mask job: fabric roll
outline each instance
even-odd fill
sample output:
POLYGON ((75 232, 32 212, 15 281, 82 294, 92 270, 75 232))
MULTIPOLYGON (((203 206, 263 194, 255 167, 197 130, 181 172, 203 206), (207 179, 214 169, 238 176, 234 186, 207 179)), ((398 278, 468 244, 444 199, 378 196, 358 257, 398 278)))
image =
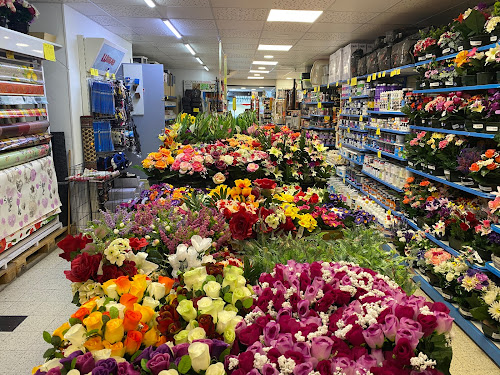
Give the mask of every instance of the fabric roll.
POLYGON ((20 83, 14 82, 8 82, 0 81, 0 92, 4 95, 35 95, 44 96, 44 86, 37 84, 20 83))
POLYGON ((30 135, 44 132, 48 129, 49 125, 49 121, 45 120, 43 121, 37 121, 20 123, 5 125, 0 125, 0 138, 6 138, 26 135, 30 135))
POLYGON ((16 137, 0 139, 0 152, 11 151, 28 147, 50 143, 51 135, 47 133, 43 134, 38 134, 16 137))
POLYGON ((43 83, 43 75, 41 69, 31 67, 12 64, 4 63, 0 63, 0 80, 5 81, 9 81, 31 83, 43 83))
POLYGON ((0 154, 0 170, 6 169, 12 167, 35 160, 44 157, 48 155, 50 150, 50 145, 46 144, 23 149, 0 154))
POLYGON ((47 113, 45 108, 35 108, 31 109, 0 109, 0 118, 11 118, 32 117, 46 117, 47 113))
POLYGON ((39 221, 40 219, 56 210, 56 214, 60 212, 60 202, 58 192, 58 187, 52 157, 48 156, 46 157, 0 171, 0 241, 22 229, 39 221))

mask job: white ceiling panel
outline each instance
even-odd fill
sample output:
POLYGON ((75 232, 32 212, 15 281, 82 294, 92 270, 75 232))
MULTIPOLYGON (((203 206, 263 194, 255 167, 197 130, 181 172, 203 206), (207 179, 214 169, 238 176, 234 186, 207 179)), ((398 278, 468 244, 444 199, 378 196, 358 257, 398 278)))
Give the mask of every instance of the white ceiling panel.
POLYGON ((71 3, 73 4, 68 4, 70 7, 87 16, 104 16, 109 14, 107 13, 99 7, 98 6, 91 3, 71 3))
POLYGON ((280 33, 297 32, 305 32, 309 30, 312 24, 297 23, 287 22, 266 22, 263 30, 276 32, 280 33))
POLYGON ((161 7, 158 9, 161 16, 165 18, 174 19, 213 19, 213 14, 211 8, 207 7, 201 7, 171 6, 166 7, 161 7))
POLYGON ((315 32, 329 32, 328 33, 343 32, 345 33, 354 31, 362 25, 361 23, 342 24, 334 23, 316 23, 311 26, 310 32, 315 32))
MULTIPOLYGON (((444 11, 463 2, 464 1, 450 0, 417 0, 419 1, 411 0, 402 0, 390 8, 384 10, 388 12, 403 13, 417 12, 426 11, 429 16, 435 13, 435 11, 444 11)), ((467 9, 464 6, 463 10, 467 9)))
POLYGON ((261 36, 261 38, 272 39, 279 39, 284 41, 289 40, 296 40, 301 38, 305 35, 308 35, 304 32, 299 32, 295 31, 289 32, 283 32, 269 31, 263 30, 261 36))
POLYGON ((225 37, 236 38, 244 38, 257 39, 260 37, 261 31, 259 30, 252 30, 254 31, 248 30, 244 31, 239 29, 219 29, 220 35, 223 41, 225 37))
POLYGON ((118 36, 126 34, 128 35, 133 34, 135 34, 134 30, 131 28, 123 26, 104 26, 105 28, 118 35, 118 36))
POLYGON ((217 39, 218 33, 217 29, 190 29, 188 33, 184 33, 183 36, 184 36, 188 39, 192 37, 207 37, 211 36, 217 39))
POLYGON ((211 20, 202 20, 180 19, 170 19, 171 22, 182 35, 189 35, 190 30, 196 30, 203 29, 212 30, 216 30, 217 28, 215 21, 211 20))
POLYGON ((268 0, 251 0, 253 1, 245 0, 211 0, 212 7, 215 8, 268 8, 272 5, 272 1, 268 0))
POLYGON ((312 10, 325 10, 329 8, 336 0, 303 0, 299 1, 295 0, 273 0, 272 3, 272 8, 277 9, 289 9, 312 10))
POLYGON ((227 20, 247 20, 264 21, 268 18, 269 10, 267 9, 263 9, 241 8, 214 8, 214 16, 216 19, 227 20))
POLYGON ((124 26, 124 24, 120 22, 115 18, 107 15, 100 15, 96 16, 89 16, 87 17, 94 21, 103 26, 124 26))
POLYGON ((352 38, 352 34, 350 33, 322 33, 310 32, 305 34, 302 40, 308 40, 329 41, 338 41, 351 40, 352 38))
POLYGON ((138 5, 112 4, 106 3, 104 4, 98 4, 102 9, 109 14, 115 17, 149 17, 151 18, 160 16, 156 8, 151 8, 147 6, 138 5))
POLYGON ((363 12, 381 12, 385 11, 389 8, 397 3, 402 0, 371 0, 367 1, 355 0, 336 0, 328 9, 332 11, 340 11, 363 12))
POLYGON ((325 48, 330 47, 333 45, 337 44, 337 42, 333 40, 326 40, 328 41, 322 40, 316 40, 312 39, 312 40, 303 39, 299 41, 298 41, 294 47, 292 48, 295 49, 296 47, 305 46, 319 46, 325 48))
POLYGON ((210 3, 209 0, 153 0, 159 5, 174 6, 195 7, 210 7, 210 3))
POLYGON ((144 0, 92 0, 91 2, 95 3, 96 4, 108 4, 112 3, 117 4, 136 5, 140 5, 144 4, 144 0))
POLYGON ((365 24, 358 28, 353 34, 357 36, 356 40, 364 40, 373 41, 377 37, 385 34, 385 32, 407 26, 408 25, 388 24, 383 25, 375 24, 365 24))
POLYGON ((248 30, 261 30, 265 22, 263 21, 248 21, 228 20, 217 20, 217 26, 220 31, 225 29, 245 31, 248 30))
POLYGON ((405 24, 412 25, 416 23, 426 17, 416 12, 408 13, 401 13, 385 12, 379 14, 374 18, 365 23, 374 24, 405 24))
POLYGON ((326 11, 320 16, 316 22, 321 23, 325 22, 340 23, 363 23, 367 22, 372 19, 380 13, 376 12, 357 12, 335 11, 326 11))

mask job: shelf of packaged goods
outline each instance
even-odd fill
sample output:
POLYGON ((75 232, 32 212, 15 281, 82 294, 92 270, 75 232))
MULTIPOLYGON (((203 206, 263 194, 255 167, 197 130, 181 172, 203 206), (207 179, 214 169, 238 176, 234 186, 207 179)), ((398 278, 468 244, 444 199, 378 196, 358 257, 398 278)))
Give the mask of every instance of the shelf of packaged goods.
POLYGON ((334 128, 330 128, 314 127, 310 127, 308 128, 312 130, 323 131, 332 131, 336 129, 334 128))
POLYGON ((317 105, 318 103, 325 104, 335 104, 335 102, 325 101, 321 101, 323 102, 302 102, 303 104, 308 105, 317 105))
POLYGON ((343 182, 348 184, 355 188, 357 190, 361 192, 362 193, 364 193, 364 191, 353 182, 346 178, 343 178, 343 182))
POLYGON ((381 155, 397 160, 406 162, 406 159, 403 158, 399 156, 394 155, 394 154, 383 151, 369 146, 365 146, 366 149, 377 153, 380 152, 381 155))
POLYGON ((491 225, 491 227, 492 231, 493 231, 500 234, 500 224, 496 225, 491 225))
POLYGON ((450 310, 449 315, 454 318, 454 321, 489 357, 500 367, 500 344, 495 343, 486 337, 481 331, 479 323, 474 321, 465 319, 454 305, 445 301, 441 294, 424 278, 416 271, 417 275, 412 278, 428 296, 434 301, 444 303, 450 310))
POLYGON ((344 155, 341 155, 341 157, 357 165, 362 166, 363 166, 363 163, 359 162, 344 155))
POLYGON ((451 134, 481 138, 492 139, 495 137, 495 134, 484 133, 480 133, 461 131, 437 128, 428 127, 416 126, 411 125, 409 129, 428 131, 426 132, 431 132, 442 133, 451 134))
POLYGON ((403 214, 399 212, 392 209, 380 201, 369 193, 363 190, 362 192, 367 196, 374 201, 383 208, 387 211, 390 211, 392 215, 400 217, 404 215, 403 214))
POLYGON ((340 115, 341 117, 345 117, 360 118, 362 116, 364 120, 365 119, 369 119, 371 117, 369 116, 361 115, 357 114, 358 115, 350 114, 345 114, 341 113, 340 115))
POLYGON ((381 132, 384 132, 396 134, 400 134, 405 135, 411 133, 408 131, 404 131, 391 129, 383 128, 379 128, 371 126, 365 126, 366 130, 367 129, 375 130, 380 129, 381 132))
POLYGON ((371 178, 377 181, 394 190, 398 192, 402 192, 402 189, 398 188, 387 182, 377 177, 376 177, 368 172, 367 172, 364 170, 361 171, 361 172, 371 178))
POLYGON ((302 119, 310 119, 310 117, 308 116, 301 116, 302 119))
POLYGON ((418 90, 414 90, 413 93, 423 93, 421 94, 430 93, 453 92, 460 91, 472 91, 481 90, 496 89, 500 88, 500 84, 490 84, 486 85, 465 86, 459 87, 451 87, 432 89, 418 90))
POLYGON ((358 95, 356 96, 342 96, 341 99, 345 100, 350 98, 353 99, 364 99, 372 97, 369 95, 358 95))
POLYGON ((363 148, 363 149, 347 144, 343 144, 342 142, 342 147, 346 147, 360 152, 366 152, 366 149, 363 148))
POLYGON ((407 169, 413 173, 440 183, 447 185, 466 192, 477 196, 489 199, 495 199, 495 195, 482 192, 478 189, 466 187, 458 183, 448 181, 444 178, 428 174, 421 171, 417 170, 407 167, 407 169))
POLYGON ((385 115, 402 116, 406 116, 403 112, 397 111, 377 111, 369 110, 368 112, 369 114, 380 115, 385 115))
POLYGON ((355 128, 342 125, 338 125, 339 128, 342 129, 350 129, 350 131, 363 133, 367 133, 367 130, 355 128))
POLYGON ((310 117, 324 117, 329 115, 325 115, 321 114, 322 115, 318 114, 310 114, 310 117))

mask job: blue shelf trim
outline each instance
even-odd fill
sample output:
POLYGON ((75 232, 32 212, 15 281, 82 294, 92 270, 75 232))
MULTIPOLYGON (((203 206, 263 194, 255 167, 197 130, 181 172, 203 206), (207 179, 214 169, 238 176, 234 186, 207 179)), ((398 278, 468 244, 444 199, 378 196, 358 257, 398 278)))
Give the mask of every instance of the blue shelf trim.
POLYGON ((421 230, 416 223, 415 223, 411 220, 407 218, 406 217, 406 221, 410 227, 411 227, 415 230, 419 231, 421 230))
MULTIPOLYGON (((308 105, 317 105, 318 103, 318 102, 302 102, 303 104, 308 105)), ((324 104, 335 104, 335 102, 325 101, 324 102, 320 102, 319 103, 324 104)))
POLYGON ((356 161, 355 160, 343 155, 341 155, 341 157, 360 166, 363 166, 363 163, 356 161))
POLYGON ((174 105, 165 105, 165 108, 175 108, 178 106, 174 105))
POLYGON ((314 127, 310 127, 307 129, 322 131, 328 131, 335 130, 335 128, 328 128, 314 127))
POLYGON ((350 129, 352 131, 364 133, 367 133, 367 130, 359 129, 346 126, 342 125, 338 125, 339 128, 344 129, 350 129))
POLYGON ((336 147, 335 144, 324 144, 325 147, 336 147))
POLYGON ((361 149, 351 145, 347 144, 342 144, 342 147, 345 147, 353 149, 360 152, 366 152, 366 149, 361 149))
POLYGON ((457 183, 452 182, 448 181, 444 178, 439 177, 435 176, 407 167, 407 169, 413 173, 441 183, 455 188, 469 193, 474 195, 489 199, 494 199, 495 195, 482 192, 478 189, 469 188, 457 183))
POLYGON ((368 112, 369 114, 382 115, 398 115, 405 116, 405 114, 399 111, 377 111, 369 110, 368 112))
POLYGON ((392 215, 397 216, 403 216, 403 214, 399 212, 392 209, 381 202, 376 198, 370 194, 366 192, 364 192, 365 194, 366 195, 378 204, 387 211, 391 210, 392 215))
POLYGON ((310 117, 308 116, 301 116, 302 119, 310 119, 310 117))
POLYGON ((486 85, 465 86, 459 87, 451 87, 432 89, 418 90, 414 90, 413 93, 434 93, 445 92, 464 91, 483 90, 500 88, 500 84, 490 84, 486 85))
POLYGON ((395 159, 401 161, 408 161, 405 159, 390 153, 388 153, 384 151, 373 148, 369 146, 365 146, 365 148, 371 151, 376 152, 381 152, 381 155, 395 159))
POLYGON ((444 300, 440 293, 421 276, 417 275, 413 277, 415 282, 420 283, 421 288, 433 301, 444 303, 450 310, 450 314, 454 319, 455 322, 489 357, 500 367, 500 349, 490 340, 484 335, 480 329, 475 326, 472 322, 462 317, 457 308, 444 300))
POLYGON ((352 186, 357 190, 364 194, 364 192, 361 188, 354 184, 355 183, 349 180, 350 179, 345 178, 345 182, 352 186))
POLYGON ((472 132, 460 131, 451 130, 447 129, 433 128, 428 127, 416 126, 411 125, 409 129, 421 130, 431 132, 442 133, 459 135, 475 137, 480 138, 493 139, 495 136, 495 134, 481 133, 472 132))
POLYGON ((486 270, 494 274, 498 277, 500 277, 500 270, 494 267, 492 262, 487 262, 485 266, 486 270))
MULTIPOLYGON (((380 128, 380 131, 383 132, 398 134, 400 134, 404 135, 409 134, 409 132, 401 131, 392 129, 380 128)), ((373 130, 377 130, 378 129, 377 127, 369 126, 365 126, 365 128, 373 130)))
POLYGON ((361 172, 371 178, 377 181, 394 190, 398 192, 402 192, 402 189, 400 189, 383 180, 376 177, 369 173, 364 170, 361 171, 361 172))
POLYGON ((343 113, 339 115, 342 117, 349 117, 360 118, 358 117, 362 116, 364 120, 365 118, 367 119, 371 117, 369 116, 361 115, 345 114, 343 114, 343 113))
POLYGON ((495 233, 500 233, 500 224, 496 225, 492 225, 491 227, 492 231, 497 232, 495 233))
MULTIPOLYGON (((341 99, 349 99, 349 97, 352 99, 362 99, 369 98, 372 96, 368 95, 360 95, 356 96, 341 96, 341 99)), ((361 78, 360 76, 359 78, 361 78)))
MULTIPOLYGON (((310 117, 324 117, 325 115, 314 114, 310 114, 310 117)), ((327 114, 326 116, 328 116, 327 114)))

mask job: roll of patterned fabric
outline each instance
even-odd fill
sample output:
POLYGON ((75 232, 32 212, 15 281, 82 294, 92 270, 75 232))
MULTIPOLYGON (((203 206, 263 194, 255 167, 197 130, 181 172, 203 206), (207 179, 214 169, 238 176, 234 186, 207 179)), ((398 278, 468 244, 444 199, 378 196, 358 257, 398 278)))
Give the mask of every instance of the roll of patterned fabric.
POLYGON ((36 134, 45 132, 48 128, 50 124, 46 119, 42 121, 37 121, 4 125, 0 125, 0 138, 4 138, 15 137, 19 136, 36 134))
POLYGON ((4 95, 35 95, 44 96, 44 85, 12 82, 0 82, 0 92, 4 95))
POLYGON ((10 138, 0 139, 0 151, 11 151, 28 147, 49 143, 52 136, 46 132, 42 134, 37 134, 10 138))
POLYGON ((44 157, 48 155, 50 150, 50 145, 46 144, 23 149, 0 154, 0 170, 6 169, 15 166, 22 164, 44 157))
POLYGON ((5 81, 23 82, 30 83, 43 83, 43 75, 41 70, 39 69, 26 66, 4 63, 0 63, 0 80, 5 81))

